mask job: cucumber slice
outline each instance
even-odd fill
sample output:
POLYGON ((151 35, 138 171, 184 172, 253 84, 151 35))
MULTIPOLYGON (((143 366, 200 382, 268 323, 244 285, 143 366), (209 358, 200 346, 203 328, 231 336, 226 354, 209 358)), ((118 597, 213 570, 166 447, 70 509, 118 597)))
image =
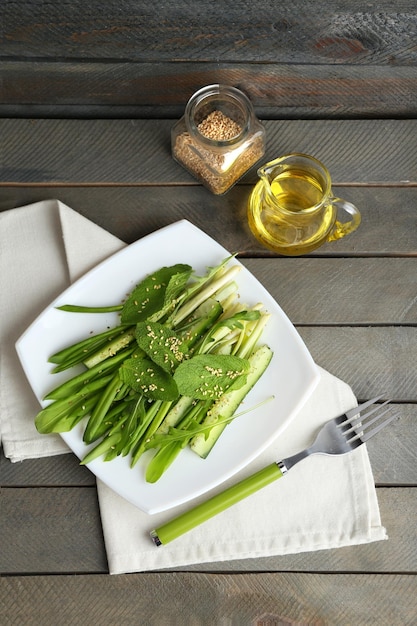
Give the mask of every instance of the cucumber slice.
MULTIPOLYGON (((214 424, 219 420, 223 420, 232 416, 236 411, 242 401, 263 374, 272 359, 273 353, 268 346, 264 345, 256 350, 249 358, 250 368, 245 385, 238 389, 233 389, 233 384, 229 389, 212 407, 203 422, 204 425, 214 424)), ((223 423, 213 427, 209 432, 208 437, 203 433, 196 434, 190 442, 191 449, 202 458, 206 458, 220 436, 227 424, 223 423)))

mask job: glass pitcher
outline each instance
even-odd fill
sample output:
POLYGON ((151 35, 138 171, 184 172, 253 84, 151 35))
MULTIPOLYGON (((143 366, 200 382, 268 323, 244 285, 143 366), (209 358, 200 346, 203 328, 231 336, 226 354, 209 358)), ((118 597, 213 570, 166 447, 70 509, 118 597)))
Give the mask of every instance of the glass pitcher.
POLYGON ((251 194, 248 207, 248 221, 251 231, 262 244, 280 254, 291 256, 301 255, 313 251, 327 241, 337 240, 351 233, 358 228, 361 218, 359 210, 351 203, 333 196, 330 175, 326 167, 314 157, 305 154, 295 153, 272 160, 257 171, 260 179, 251 194), (347 213, 350 219, 344 222, 338 221, 338 215, 343 212, 347 213))

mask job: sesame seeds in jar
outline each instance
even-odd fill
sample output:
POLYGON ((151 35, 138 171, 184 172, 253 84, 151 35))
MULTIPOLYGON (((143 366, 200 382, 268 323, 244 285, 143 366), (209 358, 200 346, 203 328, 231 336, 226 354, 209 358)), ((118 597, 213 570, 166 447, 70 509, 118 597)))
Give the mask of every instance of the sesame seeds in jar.
POLYGON ((242 130, 240 125, 232 119, 227 116, 219 110, 215 110, 199 123, 197 128, 201 135, 209 139, 217 141, 224 141, 233 139, 241 134, 242 130))
POLYGON ((211 85, 200 90, 194 94, 187 104, 184 116, 172 129, 172 153, 174 158, 213 193, 219 195, 227 191, 263 156, 265 149, 265 131, 255 116, 250 101, 242 92, 234 88, 220 85, 211 85))

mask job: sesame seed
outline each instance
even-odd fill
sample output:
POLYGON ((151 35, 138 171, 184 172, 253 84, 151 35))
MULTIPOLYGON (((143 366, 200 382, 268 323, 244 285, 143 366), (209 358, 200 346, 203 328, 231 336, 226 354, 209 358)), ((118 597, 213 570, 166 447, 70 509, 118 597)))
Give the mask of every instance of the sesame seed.
POLYGON ((242 130, 241 126, 225 114, 218 110, 214 110, 197 126, 198 130, 204 137, 218 141, 230 140, 239 135, 242 130))

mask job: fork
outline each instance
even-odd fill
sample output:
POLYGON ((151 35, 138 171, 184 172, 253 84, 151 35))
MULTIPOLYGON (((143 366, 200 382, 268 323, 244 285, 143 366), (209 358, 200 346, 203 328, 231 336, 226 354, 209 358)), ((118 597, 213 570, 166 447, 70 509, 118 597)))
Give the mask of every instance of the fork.
POLYGON ((313 444, 304 450, 292 456, 270 464, 264 468, 211 498, 150 532, 151 538, 156 546, 166 544, 175 539, 202 523, 283 476, 296 464, 307 457, 315 454, 336 455, 342 455, 348 453, 363 444, 380 431, 397 416, 393 415, 382 421, 380 420, 390 409, 380 410, 391 401, 388 400, 372 408, 362 415, 361 413, 384 396, 378 396, 361 404, 347 411, 342 415, 328 421, 320 430, 313 444))

